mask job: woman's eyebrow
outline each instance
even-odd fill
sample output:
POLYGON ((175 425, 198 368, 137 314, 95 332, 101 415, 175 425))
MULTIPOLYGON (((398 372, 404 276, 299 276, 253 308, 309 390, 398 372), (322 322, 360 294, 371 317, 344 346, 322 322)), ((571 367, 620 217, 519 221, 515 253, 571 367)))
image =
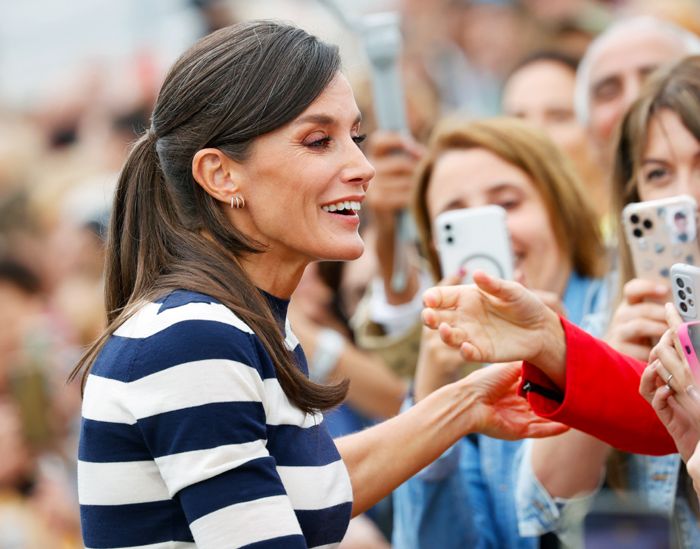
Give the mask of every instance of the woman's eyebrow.
MULTIPOLYGON (((299 117, 295 122, 295 124, 314 123, 324 125, 333 125, 337 123, 337 119, 332 116, 325 114, 310 114, 299 117)), ((353 127, 361 122, 362 118, 361 114, 358 113, 353 123, 353 127)))

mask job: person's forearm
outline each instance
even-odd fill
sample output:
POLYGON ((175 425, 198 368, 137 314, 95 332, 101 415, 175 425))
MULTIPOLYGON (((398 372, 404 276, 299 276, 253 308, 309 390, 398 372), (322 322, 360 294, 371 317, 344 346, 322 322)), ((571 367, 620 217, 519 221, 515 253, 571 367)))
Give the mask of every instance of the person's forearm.
POLYGON ((548 309, 548 312, 543 322, 540 332, 540 338, 541 344, 539 353, 527 361, 539 369, 558 387, 563 390, 566 385, 566 358, 567 348, 566 335, 562 326, 560 318, 557 314, 548 309))
POLYGON ((387 418, 396 415, 399 411, 408 389, 407 382, 394 373, 379 357, 359 350, 353 346, 347 345, 333 373, 332 380, 351 379, 347 397, 349 402, 367 416, 378 418, 387 418))
POLYGON ((439 368, 438 365, 428 364, 424 367, 419 366, 416 370, 416 374, 414 380, 414 394, 416 402, 422 400, 437 389, 455 381, 459 378, 460 371, 447 371, 439 368))
POLYGON ((437 458, 463 435, 472 431, 469 410, 475 399, 467 384, 460 382, 441 388, 405 412, 372 428, 336 440, 338 448, 350 474, 354 494, 353 515, 362 513, 390 493, 398 486, 437 458))
POLYGON ((599 487, 605 467, 611 448, 605 443, 580 431, 572 430, 556 437, 540 439, 533 442, 531 457, 532 470, 540 483, 552 497, 571 498, 583 495, 594 491, 599 487))
POLYGON ((639 394, 640 376, 646 364, 619 353, 606 344, 568 322, 563 320, 566 328, 565 376, 563 388, 555 379, 549 379, 562 389, 563 399, 554 400, 546 394, 524 389, 530 383, 544 385, 547 381, 539 364, 526 362, 523 366, 524 391, 532 408, 539 416, 563 423, 594 436, 623 451, 654 455, 659 455, 676 452, 676 448, 673 440, 651 407, 639 394))

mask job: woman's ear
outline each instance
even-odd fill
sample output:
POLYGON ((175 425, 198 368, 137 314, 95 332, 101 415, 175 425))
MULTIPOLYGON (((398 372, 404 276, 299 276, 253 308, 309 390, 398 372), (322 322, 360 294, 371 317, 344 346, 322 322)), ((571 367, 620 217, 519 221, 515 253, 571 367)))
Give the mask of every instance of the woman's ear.
POLYGON ((236 176, 241 166, 217 148, 205 148, 196 152, 192 161, 192 173, 195 180, 208 194, 220 202, 227 203, 231 202, 231 197, 240 192, 239 182, 236 176))

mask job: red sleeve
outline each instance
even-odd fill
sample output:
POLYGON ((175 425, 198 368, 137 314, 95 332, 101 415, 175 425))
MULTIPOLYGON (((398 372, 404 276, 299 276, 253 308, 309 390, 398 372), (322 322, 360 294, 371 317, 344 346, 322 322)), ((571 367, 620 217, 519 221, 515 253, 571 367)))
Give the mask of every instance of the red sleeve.
POLYGON ((531 390, 527 391, 522 388, 529 382, 543 388, 546 395, 556 387, 546 375, 530 363, 523 362, 523 382, 520 388, 521 394, 527 398, 534 411, 542 417, 563 423, 598 438, 623 451, 651 455, 661 455, 677 452, 674 442, 650 405, 638 393, 641 374, 646 364, 620 353, 564 319, 562 319, 566 340, 566 386, 562 401, 558 402, 531 390))

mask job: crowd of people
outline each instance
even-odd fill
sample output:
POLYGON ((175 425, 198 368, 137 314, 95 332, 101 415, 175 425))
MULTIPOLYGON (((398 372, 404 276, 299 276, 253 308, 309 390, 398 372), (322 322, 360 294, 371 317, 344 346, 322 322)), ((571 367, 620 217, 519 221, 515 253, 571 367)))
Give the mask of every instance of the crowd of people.
POLYGON ((681 320, 673 308, 670 281, 641 278, 635 271, 621 220, 628 204, 689 194, 700 204, 700 6, 690 1, 402 0, 390 5, 400 13, 403 48, 400 63, 409 133, 380 129, 373 111, 370 70, 344 66, 335 47, 304 31, 303 12, 291 24, 247 19, 246 9, 232 1, 195 2, 207 33, 169 68, 142 54, 128 69, 117 93, 96 66, 86 67, 71 86, 28 111, 0 108, 0 440, 0 544, 1 548, 230 547, 452 548, 700 547, 700 379, 694 378, 674 336, 681 320), (443 272, 435 221, 446 212, 490 205, 503 207, 513 256, 513 281, 476 272, 443 272), (397 239, 403 211, 412 213, 416 238, 397 239), (404 264, 405 284, 395 284, 399 264, 404 264))

